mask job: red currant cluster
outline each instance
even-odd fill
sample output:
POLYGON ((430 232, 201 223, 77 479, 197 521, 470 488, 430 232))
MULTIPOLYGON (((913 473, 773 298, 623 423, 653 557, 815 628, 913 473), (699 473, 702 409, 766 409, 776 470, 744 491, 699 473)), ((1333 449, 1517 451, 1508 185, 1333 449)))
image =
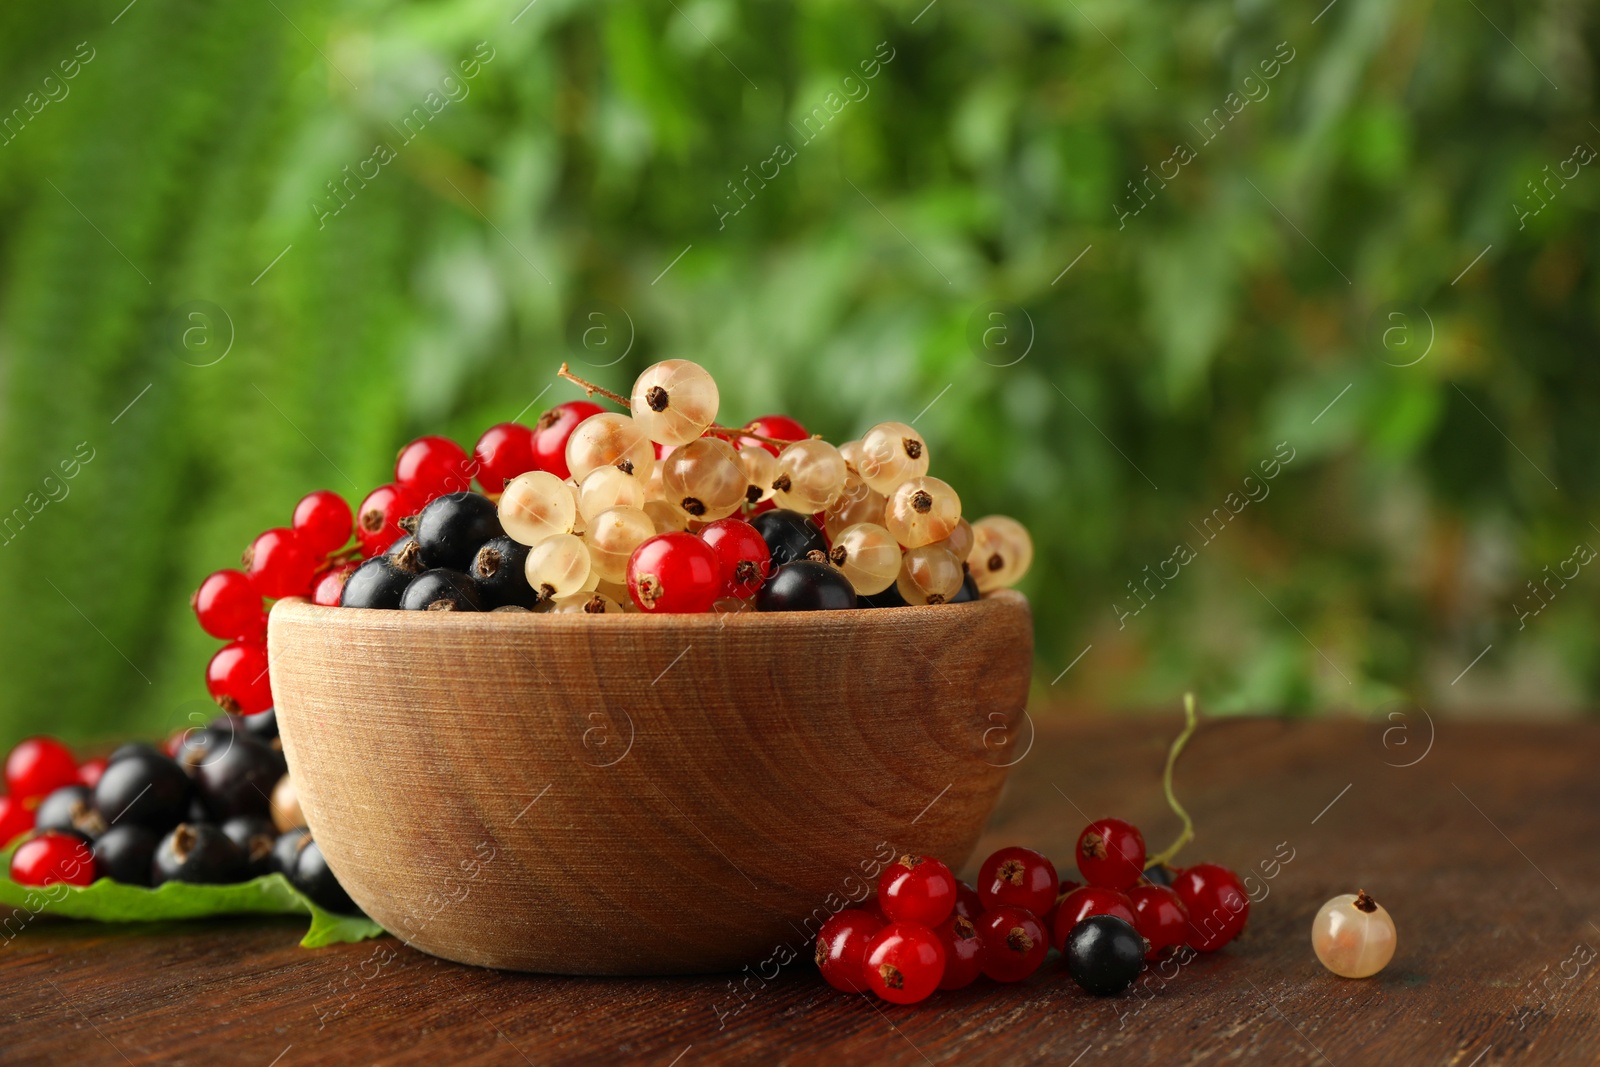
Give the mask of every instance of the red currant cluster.
POLYGON ((1240 932, 1248 915, 1248 900, 1236 875, 1209 863, 1178 871, 1161 865, 1145 869, 1145 845, 1138 829, 1119 819, 1103 819, 1089 825, 1078 840, 1077 867, 1087 884, 1061 879, 1050 859, 1031 849, 1007 846, 991 854, 980 867, 977 887, 956 880, 947 865, 934 858, 903 856, 880 876, 877 897, 834 915, 818 933, 815 958, 824 978, 840 991, 873 993, 890 1002, 908 1004, 923 1000, 935 990, 963 989, 982 975, 1001 983, 1020 982, 1040 970, 1052 948, 1061 953, 1069 973, 1086 991, 1107 996, 1120 992, 1133 982, 1147 961, 1160 959, 1182 944, 1201 952, 1216 951, 1240 932))
POLYGON ((8 873, 16 884, 88 886, 99 878, 150 888, 172 881, 206 884, 234 883, 278 872, 324 909, 345 913, 357 912, 306 829, 277 738, 275 714, 268 712, 247 718, 224 714, 203 728, 175 732, 162 751, 142 743, 126 743, 107 756, 77 762, 69 748, 51 737, 22 740, 4 759, 5 794, 0 796, 0 848, 23 836, 12 855, 8 873))

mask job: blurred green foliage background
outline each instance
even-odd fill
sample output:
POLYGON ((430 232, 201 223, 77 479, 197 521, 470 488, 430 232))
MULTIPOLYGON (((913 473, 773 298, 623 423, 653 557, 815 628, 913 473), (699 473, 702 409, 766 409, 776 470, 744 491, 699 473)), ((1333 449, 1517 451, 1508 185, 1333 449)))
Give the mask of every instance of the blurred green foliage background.
POLYGON ((724 422, 784 410, 839 442, 884 419, 915 420, 970 515, 1006 511, 1032 527, 1040 692, 1085 707, 1166 705, 1191 685, 1217 711, 1367 710, 1413 699, 1434 711, 1577 712, 1597 697, 1595 575, 1570 561, 1580 542, 1600 546, 1591 503, 1600 482, 1595 250, 1600 179, 1577 145, 1600 145, 1592 111, 1596 30, 1583 5, 1360 0, 1281 6, 1255 0, 871 3, 277 0, 264 4, 110 2, 0 8, 0 512, 14 518, 0 541, 0 741, 42 729, 80 738, 157 732, 185 722, 215 644, 193 624, 187 593, 314 487, 358 496, 387 478, 396 447, 421 431, 472 441, 483 427, 578 395, 553 375, 563 359, 616 389, 660 357, 701 360, 721 381, 724 422))

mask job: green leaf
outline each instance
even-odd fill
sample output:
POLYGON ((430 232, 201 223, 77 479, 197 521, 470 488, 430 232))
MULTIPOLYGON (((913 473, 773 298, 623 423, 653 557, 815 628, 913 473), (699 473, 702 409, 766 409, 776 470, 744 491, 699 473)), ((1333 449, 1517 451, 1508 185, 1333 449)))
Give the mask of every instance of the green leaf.
MULTIPOLYGON (((276 873, 241 883, 226 885, 199 885, 172 881, 154 889, 114 882, 104 877, 86 888, 60 884, 43 887, 22 886, 6 877, 0 877, 0 906, 63 917, 104 922, 137 922, 186 919, 239 914, 309 914, 312 925, 300 943, 305 949, 366 940, 386 933, 378 924, 363 916, 342 916, 320 908, 292 886, 282 874, 276 873)), ((20 840, 0 853, 0 863, 9 871, 10 856, 20 840)))

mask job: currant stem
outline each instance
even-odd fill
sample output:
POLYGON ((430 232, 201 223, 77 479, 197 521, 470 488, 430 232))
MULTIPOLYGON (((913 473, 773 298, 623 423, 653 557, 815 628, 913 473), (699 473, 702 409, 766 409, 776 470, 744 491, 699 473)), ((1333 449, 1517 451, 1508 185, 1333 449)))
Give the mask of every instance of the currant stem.
MULTIPOLYGON (((565 378, 579 386, 590 396, 598 394, 626 409, 631 409, 631 402, 621 395, 580 378, 570 372, 569 366, 565 361, 558 372, 558 377, 565 378)), ((708 431, 721 437, 737 439, 747 437, 763 443, 773 445, 781 448, 793 443, 792 441, 772 438, 743 429, 728 428, 714 423, 707 427, 708 431)))
POLYGON ((1169 805, 1182 821, 1183 829, 1169 847, 1146 862, 1148 867, 1166 865, 1184 847, 1194 839, 1194 827, 1192 819, 1176 798, 1172 784, 1175 765, 1186 744, 1197 728, 1194 693, 1185 693, 1183 700, 1186 723, 1184 729, 1171 745, 1163 776, 1163 787, 1169 805))

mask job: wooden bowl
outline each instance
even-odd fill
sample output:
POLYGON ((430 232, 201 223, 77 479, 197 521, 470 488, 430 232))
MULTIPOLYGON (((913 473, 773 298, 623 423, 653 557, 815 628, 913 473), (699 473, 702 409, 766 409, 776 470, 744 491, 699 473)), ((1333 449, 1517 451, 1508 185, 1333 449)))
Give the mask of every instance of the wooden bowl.
POLYGON ((283 745, 313 836, 354 901, 385 928, 423 951, 458 962, 547 973, 633 975, 752 969, 804 954, 826 916, 871 892, 882 867, 902 852, 936 855, 955 867, 967 859, 1003 783, 1011 751, 1005 740, 1023 715, 1032 667, 1031 615, 1025 598, 1008 590, 969 604, 875 610, 680 616, 411 612, 324 608, 299 599, 277 603, 270 616, 271 675, 283 745))

